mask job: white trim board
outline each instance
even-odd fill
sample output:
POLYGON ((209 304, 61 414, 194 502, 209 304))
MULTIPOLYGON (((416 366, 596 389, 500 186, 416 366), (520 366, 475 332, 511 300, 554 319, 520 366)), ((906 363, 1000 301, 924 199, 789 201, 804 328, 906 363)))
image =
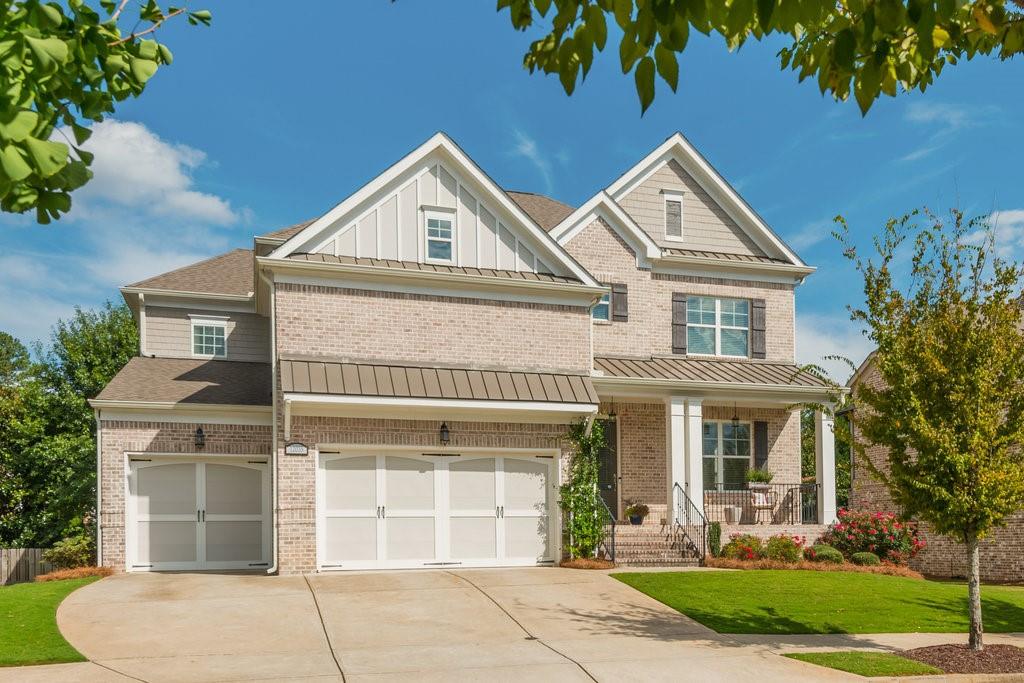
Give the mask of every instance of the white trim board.
POLYGON ((650 260, 662 257, 662 250, 646 232, 642 230, 611 196, 602 190, 567 217, 551 230, 551 235, 562 245, 566 244, 579 234, 598 218, 605 220, 634 250, 637 256, 638 267, 644 263, 644 259, 650 260))

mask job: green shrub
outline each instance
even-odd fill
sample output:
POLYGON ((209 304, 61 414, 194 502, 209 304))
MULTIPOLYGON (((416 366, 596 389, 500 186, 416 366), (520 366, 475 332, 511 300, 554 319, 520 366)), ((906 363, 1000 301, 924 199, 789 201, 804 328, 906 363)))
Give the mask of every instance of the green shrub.
POLYGON ((788 563, 796 563, 802 557, 804 540, 803 538, 782 534, 770 537, 767 542, 765 550, 767 559, 788 563))
POLYGON ((57 542, 54 546, 43 553, 43 561, 53 565, 57 569, 70 569, 93 565, 93 545, 91 536, 82 534, 69 537, 57 542))
POLYGON ((765 556, 765 550, 761 539, 756 536, 748 534, 735 534, 730 537, 730 540, 722 550, 722 556, 729 559, 752 560, 763 559, 765 556))
POLYGON ((896 514, 885 512, 854 511, 842 509, 837 512, 838 520, 831 525, 822 538, 823 542, 833 546, 847 557, 859 552, 870 552, 895 564, 903 565, 925 547, 925 539, 920 536, 916 523, 902 520, 896 514))
POLYGON ((707 538, 709 551, 712 557, 719 557, 722 551, 721 542, 721 524, 718 522, 711 522, 708 527, 707 538))
POLYGON ((770 483, 773 479, 774 473, 764 468, 749 468, 745 474, 745 480, 749 483, 770 483))
POLYGON ((816 562, 824 562, 836 564, 842 564, 844 560, 842 553, 831 546, 824 544, 818 544, 805 550, 805 559, 816 562))
POLYGON ((864 566, 875 566, 880 565, 881 561, 879 557, 875 554, 870 552, 859 552, 851 555, 850 559, 853 564, 864 566))

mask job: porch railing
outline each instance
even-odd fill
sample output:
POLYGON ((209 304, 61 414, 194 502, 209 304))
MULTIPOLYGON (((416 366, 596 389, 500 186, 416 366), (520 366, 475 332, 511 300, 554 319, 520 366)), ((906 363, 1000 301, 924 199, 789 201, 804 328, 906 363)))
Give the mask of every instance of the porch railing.
POLYGON ((602 519, 603 526, 605 533, 597 549, 597 553, 598 557, 604 556, 604 558, 614 562, 616 551, 616 519, 603 497, 597 496, 600 503, 599 514, 602 519))
POLYGON ((816 483, 771 483, 746 485, 741 488, 729 488, 721 484, 704 488, 704 511, 708 520, 728 524, 818 524, 818 500, 820 485, 816 483))
POLYGON ((673 488, 675 529, 685 549, 693 554, 702 564, 706 556, 707 542, 707 519, 696 506, 679 483, 675 483, 673 488))

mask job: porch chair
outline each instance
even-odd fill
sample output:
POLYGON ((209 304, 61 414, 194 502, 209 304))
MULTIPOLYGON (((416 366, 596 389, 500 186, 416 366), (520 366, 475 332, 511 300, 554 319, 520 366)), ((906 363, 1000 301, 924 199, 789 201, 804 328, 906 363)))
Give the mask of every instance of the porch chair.
POLYGON ((773 514, 777 504, 776 491, 769 489, 765 490, 755 490, 751 491, 751 506, 754 511, 754 520, 755 524, 760 523, 760 516, 762 511, 768 512, 768 523, 772 523, 773 514))

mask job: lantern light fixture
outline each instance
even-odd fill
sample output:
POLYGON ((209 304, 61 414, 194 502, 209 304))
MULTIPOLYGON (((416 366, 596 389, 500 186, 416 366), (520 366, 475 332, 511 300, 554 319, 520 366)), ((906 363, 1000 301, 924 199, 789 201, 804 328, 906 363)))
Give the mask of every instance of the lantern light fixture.
POLYGON ((450 431, 448 426, 446 422, 442 422, 440 426, 439 437, 441 445, 446 446, 450 443, 450 431))

